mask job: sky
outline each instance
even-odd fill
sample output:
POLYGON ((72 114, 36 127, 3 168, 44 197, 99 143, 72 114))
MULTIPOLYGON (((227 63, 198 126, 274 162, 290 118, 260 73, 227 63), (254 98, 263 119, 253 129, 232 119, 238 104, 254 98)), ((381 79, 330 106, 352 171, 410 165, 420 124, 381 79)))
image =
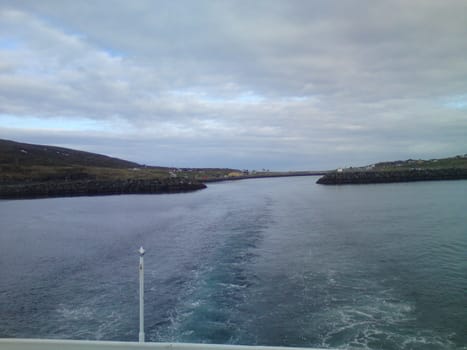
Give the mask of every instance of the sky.
POLYGON ((320 170, 369 164, 380 161, 439 158, 467 153, 467 0, 361 0, 275 0, 237 1, 125 0, 54 0, 0 0, 0 138, 22 142, 55 145, 104 154, 150 165, 189 167, 225 167, 243 169, 300 170, 320 170))

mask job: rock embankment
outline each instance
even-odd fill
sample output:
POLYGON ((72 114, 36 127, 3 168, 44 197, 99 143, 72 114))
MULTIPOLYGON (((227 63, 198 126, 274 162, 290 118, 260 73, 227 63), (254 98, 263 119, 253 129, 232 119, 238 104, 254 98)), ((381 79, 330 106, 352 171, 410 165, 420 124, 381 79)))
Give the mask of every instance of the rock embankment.
POLYGON ((116 180, 112 181, 94 180, 83 180, 79 181, 62 181, 38 182, 4 185, 0 185, 0 198, 5 199, 39 198, 52 197, 83 196, 109 195, 124 194, 151 194, 174 193, 193 191, 206 188, 206 185, 196 182, 169 180, 116 180))
POLYGON ((452 169, 420 169, 385 171, 351 171, 335 172, 329 173, 318 179, 317 183, 325 185, 358 184, 390 183, 401 182, 426 181, 453 180, 467 179, 467 169, 461 168, 454 168, 452 169))

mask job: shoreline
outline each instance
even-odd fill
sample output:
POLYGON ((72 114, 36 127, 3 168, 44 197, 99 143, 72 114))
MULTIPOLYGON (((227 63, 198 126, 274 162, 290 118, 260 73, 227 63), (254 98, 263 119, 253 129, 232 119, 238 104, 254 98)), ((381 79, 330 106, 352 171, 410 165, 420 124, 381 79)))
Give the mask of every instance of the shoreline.
POLYGON ((321 177, 316 183, 323 185, 341 185, 364 184, 394 183, 403 182, 435 181, 456 180, 462 180, 467 179, 467 169, 461 168, 453 168, 449 169, 417 169, 401 170, 379 171, 351 171, 335 172, 329 173, 321 177))
POLYGON ((253 179, 287 177, 319 176, 329 173, 324 171, 314 172, 280 173, 273 174, 251 175, 222 178, 211 178, 200 180, 177 179, 153 180, 68 180, 37 182, 13 183, 0 185, 0 200, 10 200, 75 197, 94 196, 120 195, 129 194, 169 194, 193 192, 207 188, 206 183, 213 183, 253 179))
POLYGON ((116 180, 112 181, 98 180, 86 180, 82 181, 33 182, 29 183, 2 185, 0 187, 0 199, 29 199, 50 198, 67 197, 90 196, 118 195, 127 194, 162 194, 190 192, 206 188, 205 184, 197 182, 185 181, 136 180, 116 180))
POLYGON ((307 172, 287 173, 283 173, 256 175, 234 176, 236 177, 221 178, 203 179, 202 182, 205 183, 221 182, 228 181, 245 180, 252 179, 267 178, 290 177, 316 176, 321 176, 325 175, 329 173, 329 171, 318 171, 314 172, 307 172))

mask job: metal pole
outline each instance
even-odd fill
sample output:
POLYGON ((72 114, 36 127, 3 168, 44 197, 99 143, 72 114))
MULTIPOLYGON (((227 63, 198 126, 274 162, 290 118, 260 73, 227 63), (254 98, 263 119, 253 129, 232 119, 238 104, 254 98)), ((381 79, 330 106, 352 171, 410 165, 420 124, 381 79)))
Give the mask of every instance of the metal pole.
POLYGON ((139 268, 139 280, 140 284, 139 299, 140 314, 139 327, 139 342, 144 342, 145 340, 144 327, 144 259, 144 255, 145 251, 142 246, 141 246, 139 250, 140 255, 139 268))

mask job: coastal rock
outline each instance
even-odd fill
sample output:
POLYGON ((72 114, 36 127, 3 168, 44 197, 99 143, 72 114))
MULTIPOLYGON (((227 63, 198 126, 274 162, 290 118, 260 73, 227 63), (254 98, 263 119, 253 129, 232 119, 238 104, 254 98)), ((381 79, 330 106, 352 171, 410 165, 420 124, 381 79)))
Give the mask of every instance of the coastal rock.
POLYGON ((5 199, 37 198, 52 197, 84 196, 127 194, 150 194, 173 193, 193 191, 206 188, 204 184, 197 182, 166 180, 124 180, 108 181, 85 180, 81 181, 56 181, 29 183, 2 185, 0 187, 0 198, 5 199))
POLYGON ((325 185, 358 184, 390 183, 399 182, 428 181, 453 180, 467 179, 467 169, 457 168, 451 169, 425 169, 421 170, 417 169, 394 171, 353 171, 331 172, 318 179, 317 183, 325 185))

